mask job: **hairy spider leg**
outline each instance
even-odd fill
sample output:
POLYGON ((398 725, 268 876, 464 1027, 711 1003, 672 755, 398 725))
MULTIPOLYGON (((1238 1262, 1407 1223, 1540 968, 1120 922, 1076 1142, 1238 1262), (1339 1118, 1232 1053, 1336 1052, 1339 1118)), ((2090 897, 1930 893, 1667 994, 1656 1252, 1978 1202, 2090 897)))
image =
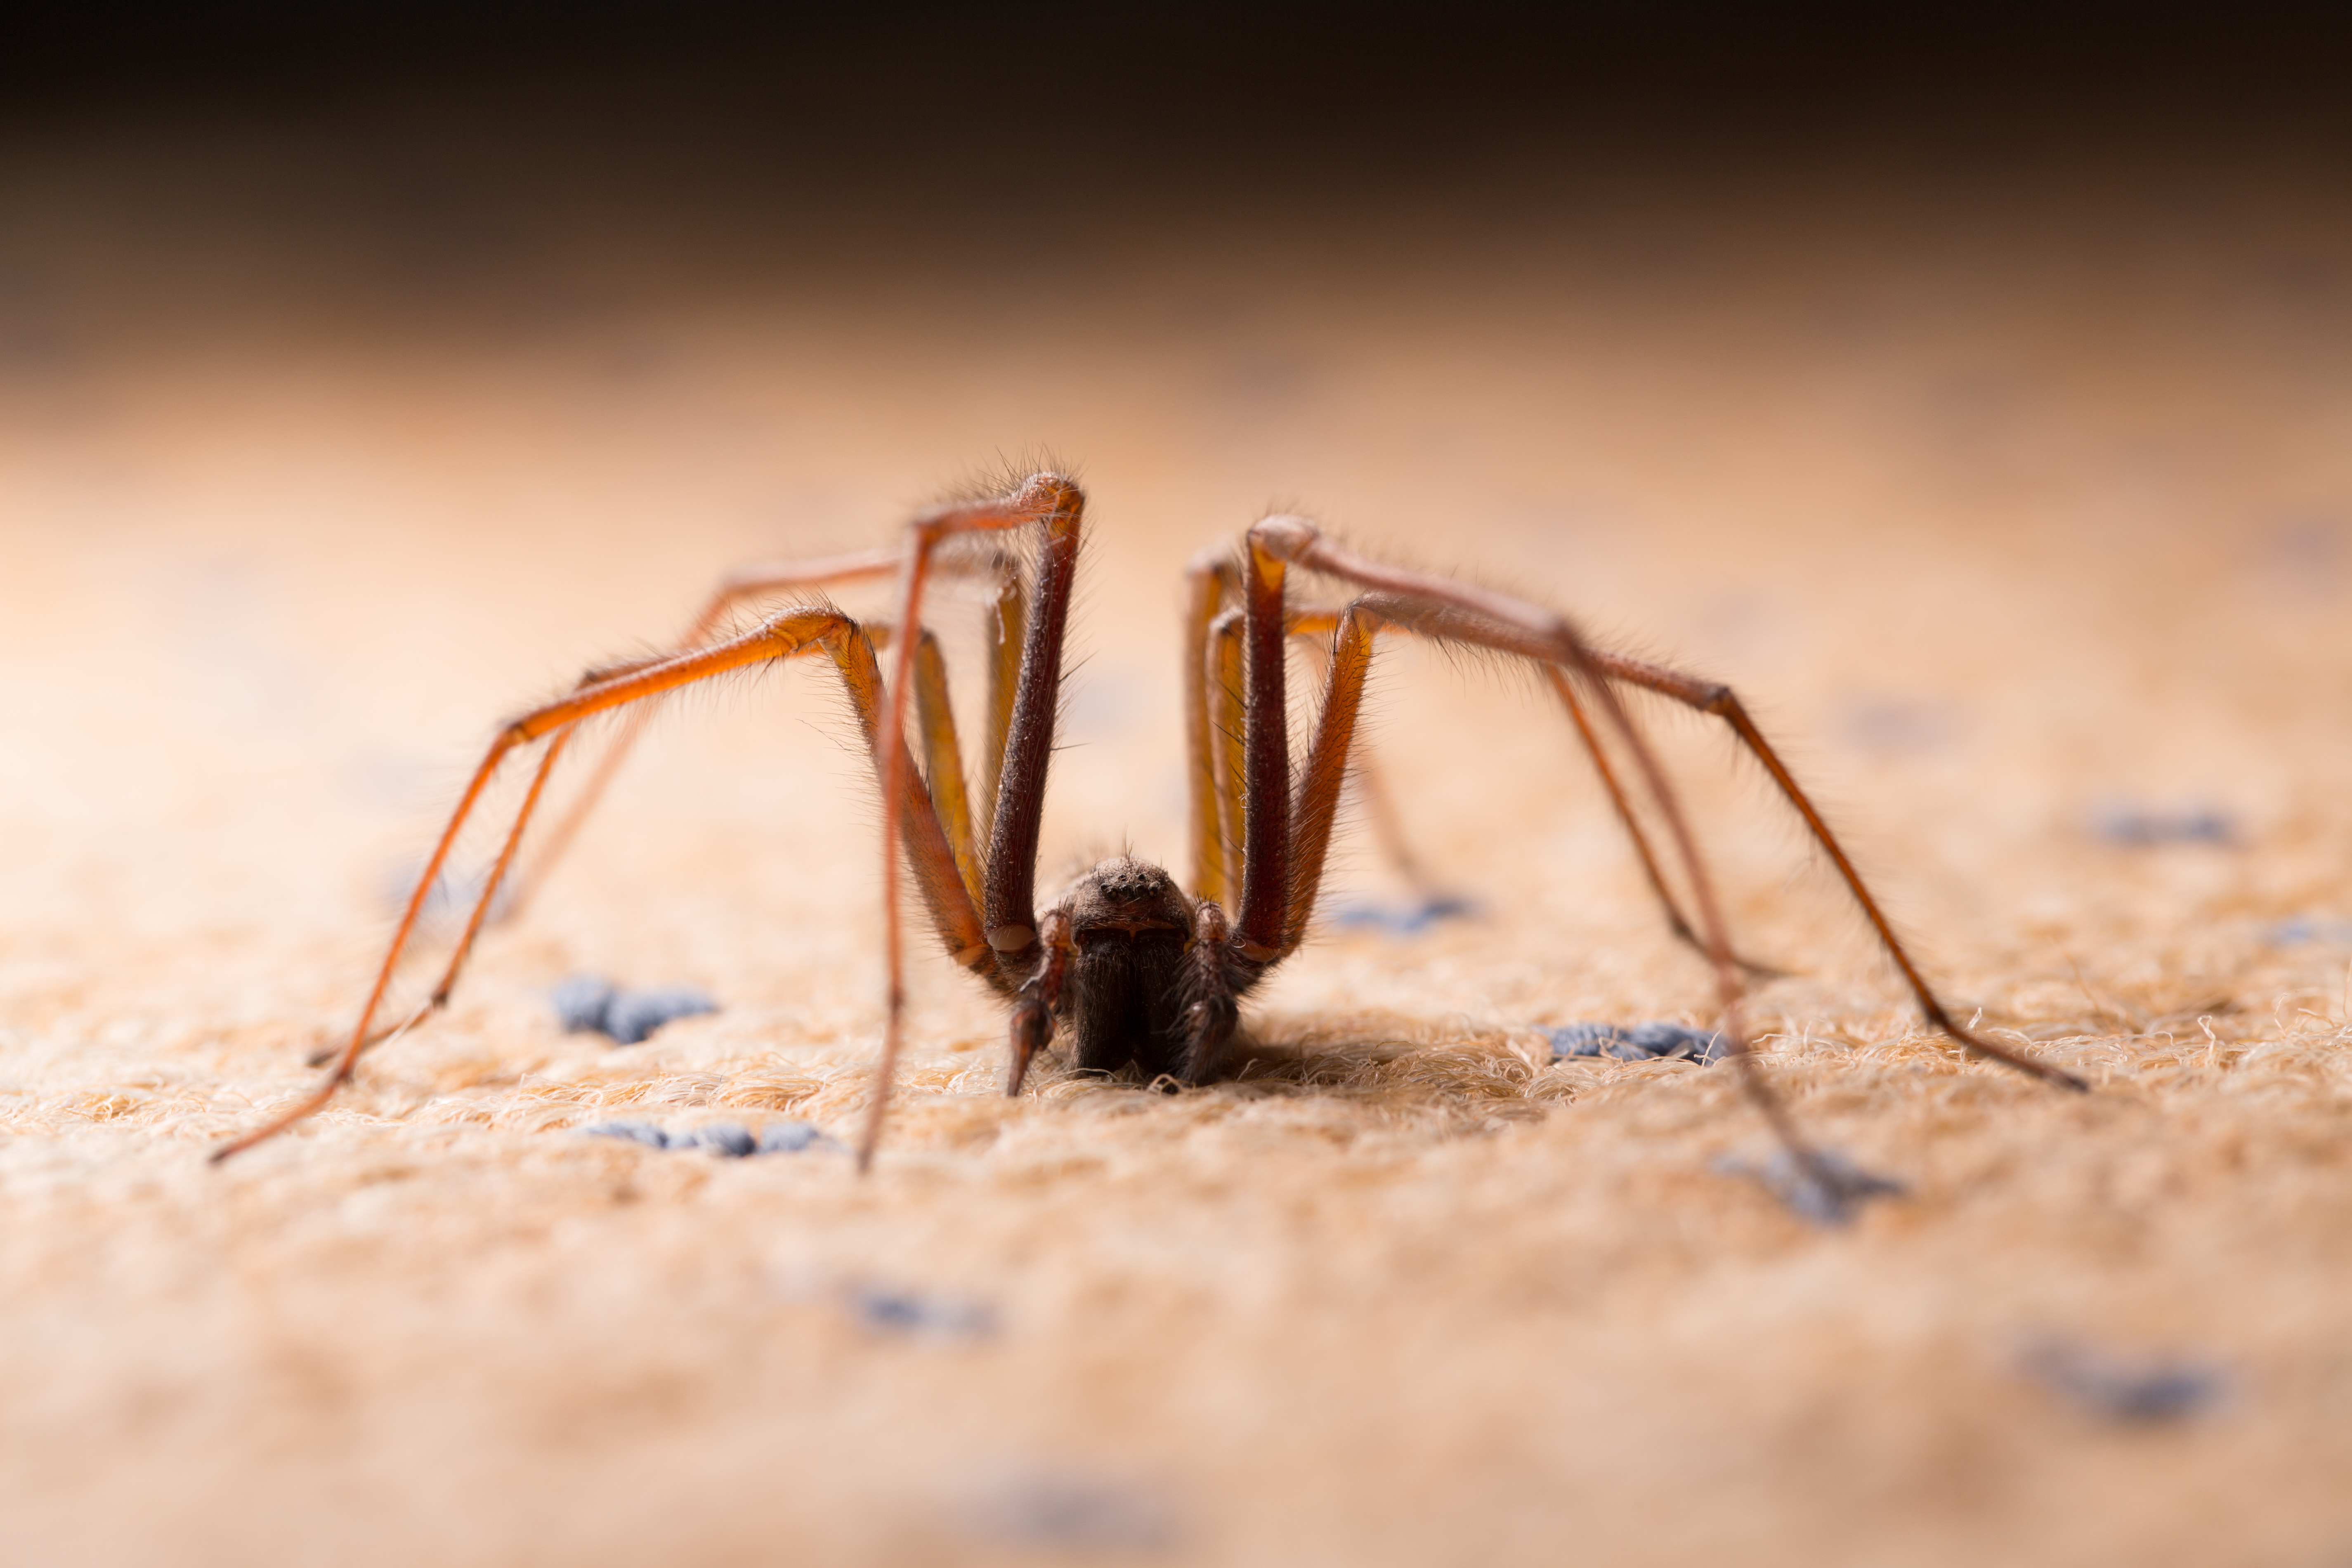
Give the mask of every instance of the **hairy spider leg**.
MULTIPOLYGON (((1633 846, 1652 890, 1664 910, 1672 934, 1704 957, 1706 953, 1705 943, 1692 928, 1670 890, 1644 831, 1569 677, 1555 664, 1545 662, 1539 667, 1570 718, 1603 785, 1622 826, 1633 846)), ((1789 971, 1748 959, 1734 950, 1733 960, 1752 980, 1786 978, 1789 971)))
MULTIPOLYGON (((1347 783, 1354 789, 1363 805, 1378 846, 1393 868, 1425 900, 1438 896, 1437 884, 1427 875, 1407 840, 1393 801, 1385 785, 1370 738, 1358 740, 1351 764, 1347 769, 1347 783)), ((1292 610, 1285 619, 1290 637, 1307 642, 1325 657, 1325 676, 1328 682, 1332 640, 1340 628, 1345 610, 1292 610)), ((1369 624, 1372 634, 1407 630, 1374 615, 1369 624)))
MULTIPOLYGON (((1338 546, 1307 520, 1280 515, 1261 520, 1248 534, 1252 663, 1256 666, 1267 629, 1279 636, 1283 569, 1290 563, 1352 583, 1360 588, 1455 610, 1523 631, 1547 649, 1547 660, 1583 679, 1603 717, 1633 757, 1647 795, 1668 828, 1688 882, 1717 979, 1723 1033, 1748 1096, 1801 1169, 1830 1194, 1848 1193, 1855 1184, 1804 1139, 1758 1066, 1741 1018, 1743 990, 1719 902, 1670 782, 1622 702, 1599 674, 1582 637, 1564 616, 1526 602, 1434 575, 1391 566, 1338 546)), ((1262 683, 1252 670, 1252 795, 1287 801, 1287 789, 1268 762, 1261 762, 1261 703, 1276 714, 1284 692, 1278 663, 1262 683), (1261 774, 1278 791, 1259 795, 1261 774)), ((1367 658, 1335 661, 1324 723, 1353 724, 1355 703, 1344 688, 1359 692, 1370 665, 1367 658)), ((1250 899, 1273 896, 1272 877, 1253 865, 1245 872, 1244 935, 1262 942, 1258 931, 1274 929, 1274 911, 1251 907, 1250 899)), ((1309 884, 1290 903, 1311 911, 1315 889, 1309 884)), ((1271 741, 1279 739, 1278 719, 1262 727, 1271 741)), ((1379 613, 1361 600, 1350 609, 1379 613)), ((1337 795, 1337 776, 1327 786, 1337 795)))
POLYGON ((2074 1073, 1983 1039, 1958 1025, 1927 984, 1825 820, 1754 722, 1732 688, 1635 659, 1605 652, 1598 655, 1594 663, 1607 676, 1664 695, 1722 720, 1767 772, 1837 869, 1904 976, 1927 1021, 1967 1049, 2051 1083, 2077 1091, 2088 1091, 2089 1082, 2074 1073))
POLYGON ((974 845, 965 775, 950 698, 947 672, 936 637, 926 627, 921 633, 915 650, 914 671, 917 731, 923 743, 925 773, 933 808, 945 830, 963 886, 976 906, 982 895, 982 886, 974 845))
MULTIPOLYGON (((469 911, 467 923, 437 982, 424 1002, 402 1019, 364 1037, 358 1047, 362 1053, 410 1029, 446 1005, 461 969, 486 922, 499 889, 509 871, 526 827, 541 798, 554 766, 575 732, 569 727, 551 735, 484 884, 469 911)), ((308 1057, 307 1065, 319 1067, 335 1059, 339 1047, 327 1047, 308 1057)), ((601 668, 575 684, 576 690, 619 671, 601 668)), ((640 668, 649 659, 627 668, 640 668)))
POLYGON ((976 820, 992 837, 997 816, 1003 764, 1008 749, 1025 651, 1028 619, 1028 599, 1018 564, 1012 553, 999 552, 992 561, 999 578, 997 594, 987 617, 987 689, 976 820))
MULTIPOLYGON (((1082 529, 1084 497, 1076 485, 1058 475, 1040 473, 1006 497, 937 509, 910 523, 902 572, 901 626, 917 626, 934 554, 943 542, 959 535, 1045 525, 1038 563, 1036 614, 1029 619, 1002 754, 983 887, 984 941, 994 952, 998 973, 1024 984, 1040 957, 1034 903, 1035 863, 1046 773, 1051 756, 1067 614, 1082 529)), ((883 898, 888 990, 883 1050, 857 1152, 858 1169, 868 1170, 879 1139, 902 1039, 905 1005, 903 934, 898 903, 900 778, 912 766, 903 746, 876 742, 884 801, 883 898)), ((896 648, 880 736, 902 735, 914 662, 915 639, 902 639, 896 648)))
POLYGON ((1280 951, 1286 956, 1304 941, 1319 889, 1371 662, 1378 616, 1357 605, 1341 613, 1331 637, 1324 700, 1295 797, 1288 802, 1291 819, 1291 866, 1280 951))
POLYGON ((1244 826, 1240 909, 1235 923, 1237 950, 1252 963, 1270 963, 1284 952, 1291 890, 1290 761, 1287 725, 1285 601, 1286 558, 1269 551, 1254 527, 1245 540, 1243 557, 1244 629, 1246 737, 1243 789, 1247 809, 1244 826))
MULTIPOLYGON (((1201 1082, 1213 1072, 1238 1020, 1237 998, 1302 941, 1312 913, 1350 759, 1373 637, 1386 627, 1369 611, 1287 611, 1279 593, 1257 595, 1251 609, 1218 609, 1223 594, 1242 578, 1230 562, 1205 556, 1195 560, 1187 624, 1187 689, 1197 897, 1184 1077, 1201 1082), (1286 674, 1277 667, 1270 682, 1248 672, 1262 640, 1249 631, 1253 613, 1265 614, 1269 604, 1280 627, 1269 663, 1282 666, 1284 638, 1328 637, 1324 700, 1296 800, 1287 786, 1286 674), (1261 847, 1270 837, 1283 847, 1280 901, 1236 929, 1222 905, 1236 888, 1260 887, 1248 868, 1265 863, 1261 847)), ((1391 852, 1409 877, 1414 874, 1399 836, 1391 852)))
MULTIPOLYGON (((900 569, 902 552, 892 549, 821 558, 803 563, 770 562, 742 567, 727 574, 667 655, 683 653, 706 645, 730 610, 745 601, 768 595, 887 578, 900 569)), ((515 919, 549 876, 609 786, 651 719, 651 709, 632 710, 608 745, 592 774, 548 835, 509 901, 504 919, 515 919)), ((976 564, 975 569, 993 571, 1001 579, 997 624, 1001 625, 1003 597, 1009 592, 1018 611, 1020 586, 1009 557, 998 557, 976 564)), ((982 819, 992 811, 995 773, 994 753, 1001 745, 1001 725, 992 728, 984 765, 982 819)))
MULTIPOLYGON (((1570 717, 1640 861, 1651 889, 1664 910, 1672 933, 1706 957, 1706 946, 1690 926, 1664 880, 1645 832, 1570 682, 1559 667, 1547 661, 1540 666, 1570 717)), ((1384 854, 1406 879, 1423 890, 1431 885, 1412 855, 1393 805, 1372 759, 1369 742, 1360 742, 1349 777, 1361 795, 1384 854)), ((1286 619, 1292 637, 1324 640, 1325 651, 1341 622, 1342 611, 1293 611, 1286 619)), ((1781 978, 1788 972, 1749 960, 1735 952, 1735 962, 1753 978, 1781 978)), ((1372 630, 1402 632, 1415 628, 1375 614, 1372 630)), ((1386 595, 1365 595, 1359 603, 1376 612, 1386 595)))
MULTIPOLYGON (((934 635, 925 628, 916 664, 917 728, 924 746, 926 784, 968 894, 975 902, 979 896, 963 773, 944 666, 934 635)), ((467 924, 428 999, 399 1022, 376 1031, 362 1043, 363 1052, 404 1031, 447 1005, 462 968, 477 942, 541 801, 552 770, 579 730, 575 723, 551 735, 530 783, 472 907, 467 924)), ((580 680, 581 689, 660 661, 650 658, 600 668, 580 680)), ((877 650, 888 645, 893 628, 869 621, 861 627, 877 650)), ((652 705, 634 704, 628 714, 632 726, 641 726, 652 705)), ((970 967, 987 955, 982 950, 955 954, 970 967)), ((331 1049, 310 1058, 318 1067, 334 1058, 331 1049)), ((577 814, 565 826, 577 826, 577 814)))
MULTIPOLYGON (((1237 732, 1222 715, 1213 716, 1213 699, 1237 708, 1238 654, 1236 643, 1232 680, 1223 679, 1225 636, 1219 636, 1225 598, 1237 581, 1228 552, 1220 547, 1196 556, 1187 569, 1188 598, 1184 620, 1183 693, 1186 721, 1192 887, 1195 897, 1219 902, 1231 899, 1230 851, 1240 843, 1237 825, 1222 817, 1218 758, 1223 743, 1238 744, 1237 732)), ((1229 624, 1237 637, 1238 616, 1229 624)))
MULTIPOLYGON (((1218 547, 1200 552, 1189 565, 1184 670, 1193 888, 1196 897, 1222 904, 1232 900, 1238 887, 1237 867, 1244 837, 1243 711, 1241 633, 1244 613, 1225 607, 1228 598, 1239 596, 1241 576, 1229 549, 1218 547)), ((1425 897, 1433 896, 1434 885, 1410 847, 1368 742, 1359 742, 1349 776, 1367 809, 1378 845, 1400 875, 1425 897)), ((1314 644, 1328 658, 1330 638, 1339 627, 1341 611, 1291 608, 1284 617, 1287 636, 1314 644)), ((1372 630, 1394 629, 1376 621, 1372 630)))
MULTIPOLYGON (((425 1002, 403 1019, 365 1037, 360 1046, 362 1052, 408 1030, 447 1004, 463 966, 473 949, 513 865, 526 830, 541 801, 553 768, 578 731, 569 726, 551 735, 522 801, 501 844, 500 849, 469 912, 467 921, 439 978, 425 1002)), ((574 683, 576 691, 660 662, 658 656, 593 668, 574 683)), ((322 1066, 335 1058, 331 1049, 313 1054, 308 1065, 322 1066)))
POLYGON ((565 731, 583 719, 740 668, 788 659, 819 648, 830 656, 877 757, 899 759, 899 765, 882 767, 887 800, 898 804, 886 817, 905 826, 906 852, 943 940, 971 965, 985 962, 990 949, 920 776, 907 758, 903 736, 885 728, 883 689, 872 643, 856 623, 838 611, 813 608, 780 613, 747 634, 710 647, 629 668, 523 714, 502 727, 470 778, 412 893, 352 1034, 316 1089, 295 1106, 214 1152, 215 1162, 257 1144, 320 1109, 350 1076, 421 910, 462 828, 507 755, 525 744, 565 731))
MULTIPOLYGON (((1979 1037, 1959 1025, 1927 981, 1833 832, 1729 687, 1605 650, 1590 649, 1591 665, 1609 680, 1622 680, 1724 720, 1740 743, 1759 761, 1833 866, 1910 988, 1927 1021, 1971 1053, 2063 1088, 2084 1092, 2089 1084, 2076 1074, 1979 1037)), ((1434 637, 1457 638, 1549 664, 1540 641, 1522 627, 1495 619, 1466 606, 1414 606, 1408 599, 1372 595, 1384 612, 1434 637)))
POLYGON ((1201 895, 1223 905, 1238 905, 1242 881, 1247 803, 1244 789, 1246 723, 1243 670, 1244 611, 1235 608, 1223 612, 1213 624, 1210 673, 1213 752, 1205 761, 1222 836, 1221 879, 1213 892, 1203 887, 1201 895))

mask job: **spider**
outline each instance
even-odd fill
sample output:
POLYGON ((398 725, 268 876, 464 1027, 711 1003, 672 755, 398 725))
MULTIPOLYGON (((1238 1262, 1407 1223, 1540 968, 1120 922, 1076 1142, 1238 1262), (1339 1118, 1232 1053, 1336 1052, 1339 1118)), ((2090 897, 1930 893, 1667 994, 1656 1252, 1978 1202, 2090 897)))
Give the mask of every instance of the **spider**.
POLYGON ((1712 965, 1725 1044, 1748 1094, 1799 1168, 1825 1194, 1857 1194, 1871 1181, 1808 1144, 1757 1067, 1740 1019, 1744 961, 1732 950, 1719 902, 1669 780, 1620 696, 1620 686, 1653 691, 1721 720, 1764 769, 1839 873, 1931 1024, 1969 1052, 2077 1091, 2084 1079, 1963 1029, 1927 984, 1826 823, 1729 688, 1592 646, 1566 617, 1523 599, 1360 554, 1301 516, 1269 514, 1249 528, 1237 551, 1204 553, 1189 567, 1184 689, 1189 748, 1191 891, 1163 868, 1125 856, 1098 863, 1045 909, 1035 900, 1039 833, 1086 497, 1071 479, 1042 471, 997 493, 940 505, 913 519, 899 549, 746 569, 726 577, 672 653, 590 669, 569 694, 511 718, 489 743, 419 876, 357 1022, 313 1093, 215 1152, 219 1160, 272 1136, 327 1103, 366 1049, 446 1004, 564 752, 592 716, 628 708, 625 725, 544 853, 559 853, 641 729, 652 699, 729 672, 822 653, 841 679, 869 748, 884 803, 881 864, 887 989, 883 1047, 856 1154, 861 1171, 871 1166, 904 1034, 904 932, 898 883, 910 877, 938 942, 1010 1007, 1007 1094, 1019 1094, 1034 1057, 1064 1031, 1074 1067, 1199 1086, 1223 1069, 1244 997, 1301 945, 1313 917, 1378 635, 1402 633, 1528 661, 1557 697, 1594 765, 1673 931, 1712 965), (389 984, 464 826, 512 752, 542 742, 537 765, 437 985, 411 1017, 376 1031, 389 984), (966 777, 941 652, 921 613, 935 576, 973 574, 992 588, 983 737, 976 782, 966 777), (1288 725, 1286 649, 1293 637, 1318 641, 1328 655, 1322 706, 1296 773, 1288 725), (899 612, 894 624, 862 623, 812 596, 821 587, 897 576, 899 612), (1356 596, 1336 610, 1294 605, 1286 584, 1294 570, 1349 584, 1356 596), (734 636, 719 630, 746 599, 800 595, 734 636), (1686 916, 1651 839, 1662 827, 1690 906, 1686 916), (921 766, 907 742, 910 693, 921 766))

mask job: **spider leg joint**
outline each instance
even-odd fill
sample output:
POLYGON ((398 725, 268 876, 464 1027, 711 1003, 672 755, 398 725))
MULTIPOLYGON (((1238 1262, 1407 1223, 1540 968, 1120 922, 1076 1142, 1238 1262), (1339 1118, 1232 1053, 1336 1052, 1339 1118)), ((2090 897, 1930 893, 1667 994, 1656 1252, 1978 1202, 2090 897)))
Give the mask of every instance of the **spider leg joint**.
POLYGON ((1249 530, 1249 541, 1254 549, 1271 558, 1286 562, 1297 558, 1309 548, 1320 536, 1320 530, 1306 518, 1279 514, 1262 519, 1249 530))

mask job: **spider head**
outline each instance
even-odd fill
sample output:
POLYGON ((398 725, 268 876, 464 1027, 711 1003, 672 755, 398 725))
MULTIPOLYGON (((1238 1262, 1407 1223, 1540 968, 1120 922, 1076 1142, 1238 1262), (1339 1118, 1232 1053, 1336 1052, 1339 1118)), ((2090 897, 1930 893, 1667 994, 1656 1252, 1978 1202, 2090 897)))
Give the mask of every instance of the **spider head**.
POLYGON ((1075 880, 1060 902, 1071 921, 1074 935, 1082 951, 1093 941, 1133 938, 1154 932, 1174 932, 1189 942, 1192 927, 1192 905, 1163 868, 1121 855, 1099 862, 1075 880))
POLYGON ((1076 951, 1057 1011, 1069 1030, 1075 1066, 1087 1070, 1115 1072, 1133 1064, 1147 1079, 1178 1070, 1184 1047, 1185 957, 1193 931, 1193 905, 1165 869, 1130 857, 1118 857, 1099 862, 1072 883, 1058 905, 1069 919, 1076 951))

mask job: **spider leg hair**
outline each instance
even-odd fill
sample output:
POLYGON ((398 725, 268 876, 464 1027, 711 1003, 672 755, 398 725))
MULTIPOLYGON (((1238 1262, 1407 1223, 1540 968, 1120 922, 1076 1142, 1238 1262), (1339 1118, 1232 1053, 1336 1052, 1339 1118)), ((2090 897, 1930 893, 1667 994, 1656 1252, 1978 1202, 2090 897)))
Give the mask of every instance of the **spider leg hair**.
MULTIPOLYGON (((1959 1025, 1927 981, 1836 836, 1729 687, 1605 650, 1586 648, 1586 687, 1614 700, 1612 682, 1621 681, 1673 699, 1696 710, 1723 719, 1741 745, 1757 759, 1832 863, 1908 986, 1927 1022, 1969 1052, 2060 1087, 2082 1092, 2089 1084, 2072 1072, 1981 1038, 1959 1025)), ((1422 600, 1412 594, 1367 595, 1381 612, 1433 637, 1460 640, 1539 662, 1569 711, 1605 781, 1611 780, 1610 764, 1580 707, 1570 676, 1578 673, 1553 655, 1544 638, 1526 626, 1494 615, 1484 606, 1422 600)), ((1621 790, 1612 782, 1612 795, 1663 900, 1665 890, 1621 790)))
MULTIPOLYGON (((1559 666, 1524 649, 1511 649, 1532 659, 1564 706, 1575 726, 1655 896, 1665 912, 1670 932, 1706 959, 1706 947, 1686 919, 1661 871, 1647 835, 1570 679, 1559 666)), ((1430 886, 1404 838, 1395 811, 1365 745, 1361 742, 1353 774, 1385 855, 1408 880, 1423 889, 1430 886)), ((1375 630, 1414 631, 1450 650, 1468 646, 1486 653, 1503 651, 1450 629, 1432 607, 1389 603, 1391 612, 1408 617, 1402 621, 1376 616, 1375 630)), ((1327 637, 1337 631, 1340 616, 1337 611, 1300 611, 1286 617, 1293 636, 1327 637)), ((1734 951, 1733 961, 1752 979, 1782 978, 1789 972, 1750 960, 1734 951)), ((1377 594, 1364 595, 1357 603, 1376 612, 1390 597, 1377 594)))
MULTIPOLYGON (((1082 529, 1084 495, 1074 482, 1057 474, 1038 472, 1002 497, 939 507, 912 521, 901 563, 900 626, 918 626, 935 554, 945 542, 959 536, 1043 525, 1045 535, 1038 561, 1036 613, 1028 619, 1001 761, 984 876, 982 939, 1001 973, 1024 984, 1041 956, 1034 899, 1036 849, 1059 695, 1064 638, 1082 529)), ((900 798, 913 766, 903 744, 887 743, 903 734, 919 638, 902 637, 896 645, 876 747, 884 803, 883 900, 887 992, 884 1046, 856 1155, 859 1171, 869 1171, 884 1121, 902 1038, 905 1005, 903 938, 898 901, 900 833, 911 824, 900 798)))
POLYGON ((1184 618, 1183 696, 1185 706, 1192 891, 1196 898, 1217 903, 1232 897, 1230 859, 1239 842, 1238 827, 1223 815, 1221 785, 1224 746, 1239 744, 1232 721, 1238 709, 1238 643, 1234 644, 1232 680, 1224 679, 1225 644, 1238 634, 1238 616, 1227 621, 1226 599, 1237 589, 1238 577, 1229 552, 1220 546, 1198 554, 1187 567, 1187 606, 1184 618))
MULTIPOLYGON (((1669 888, 1642 824, 1576 691, 1573 680, 1556 664, 1545 663, 1539 668, 1572 721, 1655 896, 1665 912, 1672 935, 1706 957, 1706 944, 1690 925, 1669 888)), ((1733 960, 1752 981, 1786 977, 1789 971, 1750 960, 1734 951, 1733 960)))
MULTIPOLYGON (((569 695, 532 710, 504 724, 485 752, 418 878, 352 1035, 313 1092, 259 1127, 215 1150, 215 1163, 275 1135, 325 1105, 353 1070, 398 963, 459 834, 507 756, 521 747, 551 737, 551 751, 581 720, 722 675, 822 650, 830 656, 860 716, 887 788, 886 802, 903 795, 885 820, 907 824, 906 848, 943 941, 967 964, 982 962, 990 952, 952 853, 920 778, 907 760, 903 734, 882 728, 885 706, 878 666, 871 642, 857 623, 835 609, 813 608, 779 613, 747 633, 705 648, 602 671, 569 695)), ((503 845, 499 866, 508 865, 552 760, 543 757, 530 795, 503 845)), ((453 981, 466 944, 478 933, 494 886, 485 888, 445 984, 453 981)))
MULTIPOLYGON (((738 568, 721 580, 667 655, 682 653, 708 645, 738 605, 764 597, 886 579, 899 570, 903 552, 890 549, 825 557, 803 562, 766 562, 738 568)), ((596 767, 544 840, 509 899, 502 919, 515 919, 552 872, 643 734, 655 710, 643 707, 632 709, 597 762, 596 767)), ((1005 623, 1004 597, 1013 599, 1013 623, 1017 628, 1022 591, 1013 558, 999 552, 976 562, 954 563, 958 570, 990 574, 1000 579, 995 626, 1005 623)), ((982 817, 993 809, 994 767, 992 760, 983 779, 982 817)))
MULTIPOLYGON (((1240 595, 1241 572, 1230 549, 1215 547, 1197 554, 1188 566, 1183 669, 1193 893, 1200 900, 1221 905, 1234 899, 1244 837, 1244 730, 1241 632, 1245 616, 1227 603, 1240 595)), ((1433 886, 1407 843, 1365 741, 1359 739, 1350 771, 1384 855, 1409 883, 1427 896, 1433 886)), ((1284 618, 1286 636, 1314 643, 1328 659, 1342 611, 1287 607, 1284 618)), ((1369 626, 1372 632, 1404 629, 1375 617, 1369 626)))
MULTIPOLYGON (((1318 770, 1326 755, 1343 756, 1355 710, 1348 687, 1360 693, 1371 642, 1368 632, 1359 634, 1363 656, 1351 661, 1344 627, 1383 616, 1412 628, 1417 608, 1427 607, 1459 620, 1465 631, 1497 626, 1517 635, 1522 647, 1502 647, 1562 668, 1583 683, 1601 716, 1632 758, 1643 791, 1664 822, 1691 892, 1705 948, 1716 974, 1722 1031, 1748 1096, 1797 1165, 1828 1193, 1843 1193, 1853 1184, 1804 1138, 1757 1064, 1742 1017, 1743 987, 1715 888, 1667 775, 1579 632, 1565 617, 1529 603, 1437 575, 1389 565, 1340 546, 1306 519, 1276 515, 1260 521, 1248 534, 1252 658, 1252 796, 1286 801, 1280 779, 1260 780, 1268 768, 1259 742, 1279 738, 1280 665, 1258 657, 1262 635, 1279 636, 1279 605, 1284 567, 1293 563, 1369 590, 1343 616, 1343 636, 1335 645, 1332 680, 1319 730, 1335 730, 1328 749, 1320 733, 1309 763, 1308 790, 1338 795, 1338 768, 1328 778, 1318 770), (1264 663, 1275 664, 1271 680, 1261 679, 1264 663)), ((1272 877, 1256 863, 1258 836, 1253 833, 1242 923, 1244 938, 1263 941, 1269 913, 1254 901, 1270 893, 1272 877)), ((1286 917, 1311 908, 1315 890, 1307 877, 1319 869, 1319 848, 1309 844, 1297 864, 1299 876, 1286 917)), ((1319 805, 1302 798, 1300 814, 1312 832, 1319 805)))

